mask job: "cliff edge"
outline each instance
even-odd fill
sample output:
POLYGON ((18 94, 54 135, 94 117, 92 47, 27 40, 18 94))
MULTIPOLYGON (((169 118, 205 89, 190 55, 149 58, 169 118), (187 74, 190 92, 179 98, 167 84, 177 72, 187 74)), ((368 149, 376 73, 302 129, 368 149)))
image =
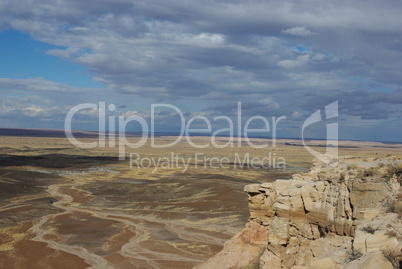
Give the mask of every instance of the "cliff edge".
POLYGON ((401 191, 402 169, 402 161, 395 157, 364 160, 350 157, 339 159, 339 165, 335 167, 316 162, 307 174, 295 174, 290 180, 277 180, 271 183, 253 184, 244 187, 249 197, 250 218, 245 228, 224 244, 223 250, 195 268, 292 268, 296 269, 307 268, 346 268, 350 269, 365 268, 399 268, 402 244, 401 239, 402 196, 401 191))

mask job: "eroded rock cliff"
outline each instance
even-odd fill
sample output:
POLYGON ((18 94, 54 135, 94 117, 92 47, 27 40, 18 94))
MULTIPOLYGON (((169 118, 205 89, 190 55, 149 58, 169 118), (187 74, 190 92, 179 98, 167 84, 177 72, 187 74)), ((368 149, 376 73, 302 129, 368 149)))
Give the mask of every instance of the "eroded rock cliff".
POLYGON ((329 268, 399 268, 401 249, 401 194, 402 162, 393 156, 385 159, 376 159, 364 160, 353 158, 343 158, 337 167, 316 162, 308 173, 295 175, 289 180, 279 180, 269 183, 247 185, 245 189, 249 197, 250 218, 245 228, 226 243, 223 250, 196 268, 329 268))

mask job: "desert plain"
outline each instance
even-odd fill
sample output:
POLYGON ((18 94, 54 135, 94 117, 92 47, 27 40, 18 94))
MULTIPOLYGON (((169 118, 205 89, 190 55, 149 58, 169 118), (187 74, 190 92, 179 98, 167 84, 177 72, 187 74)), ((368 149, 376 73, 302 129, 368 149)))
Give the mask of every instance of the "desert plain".
MULTIPOLYGON (((149 142, 138 148, 125 148, 126 160, 119 160, 119 147, 97 147, 85 149, 74 146, 64 137, 51 131, 23 134, 2 131, 0 138, 0 268, 192 268, 220 251, 226 241, 243 228, 249 217, 247 195, 243 190, 246 184, 270 182, 277 179, 289 179, 292 174, 307 171, 311 167, 314 157, 303 146, 301 140, 277 139, 275 147, 269 139, 251 139, 253 145, 269 144, 264 148, 254 147, 243 141, 233 147, 216 148, 212 146, 200 149, 192 146, 184 139, 169 148, 154 148, 149 142), (250 165, 244 163, 254 158, 270 160, 272 164, 250 165), (149 162, 160 158, 166 161, 164 166, 149 162), (187 160, 187 167, 178 164, 180 159, 187 160), (210 163, 211 157, 221 161, 210 163), (282 163, 275 168, 273 162, 282 163)), ((353 156, 363 158, 368 161, 389 156, 402 156, 402 144, 358 141, 339 141, 339 156, 353 156)), ((312 140, 306 143, 317 152, 325 152, 324 141, 312 140)), ((155 142, 168 144, 177 138, 170 136, 158 136, 155 142)), ((191 137, 195 144, 207 144, 210 137, 191 137)), ((97 136, 83 135, 78 140, 89 143, 97 140, 97 136)), ((227 138, 221 137, 219 143, 227 144, 227 138)))

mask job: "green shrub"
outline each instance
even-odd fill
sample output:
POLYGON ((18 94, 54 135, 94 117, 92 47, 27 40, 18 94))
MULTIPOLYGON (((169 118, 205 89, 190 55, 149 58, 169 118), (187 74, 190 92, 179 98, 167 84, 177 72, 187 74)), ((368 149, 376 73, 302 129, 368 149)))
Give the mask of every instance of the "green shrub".
POLYGON ((377 168, 372 167, 371 168, 365 169, 363 172, 363 176, 366 177, 371 177, 377 174, 379 172, 375 169, 377 168))
POLYGON ((368 225, 364 227, 361 229, 361 230, 367 233, 374 234, 377 229, 375 229, 372 225, 368 225))
POLYGON ((392 264, 394 268, 399 268, 399 261, 402 257, 401 252, 399 249, 395 248, 390 248, 388 247, 381 250, 381 251, 385 258, 392 264))
POLYGON ((392 230, 389 230, 385 232, 385 235, 387 235, 392 238, 393 237, 397 237, 398 235, 396 231, 392 230))
POLYGON ((347 252, 346 261, 348 263, 355 260, 359 258, 363 255, 361 252, 357 251, 353 251, 355 250, 347 252))
POLYGON ((396 201, 390 197, 386 200, 385 205, 385 212, 388 213, 397 213, 397 208, 396 201))
POLYGON ((401 182, 402 174, 402 163, 394 161, 392 164, 388 165, 386 176, 388 178, 393 178, 391 177, 396 176, 399 182, 401 182))

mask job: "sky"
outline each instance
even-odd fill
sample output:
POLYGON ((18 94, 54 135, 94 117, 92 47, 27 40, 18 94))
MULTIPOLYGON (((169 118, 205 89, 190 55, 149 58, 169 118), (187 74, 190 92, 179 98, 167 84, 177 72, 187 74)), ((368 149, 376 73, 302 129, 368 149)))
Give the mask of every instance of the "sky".
MULTIPOLYGON (((169 104, 183 113, 186 122, 194 118, 191 127, 205 129, 205 118, 211 122, 213 131, 230 126, 227 120, 214 120, 215 117, 231 117, 237 130, 238 105, 241 101, 242 127, 253 115, 266 118, 271 130, 256 134, 260 136, 273 136, 273 118, 286 117, 277 124, 277 137, 301 137, 304 123, 315 111, 320 110, 323 120, 306 127, 305 136, 313 138, 325 138, 327 123, 338 122, 340 139, 402 142, 402 5, 399 0, 373 1, 317 1, 251 0, 247 1, 175 0, 101 0, 97 1, 55 0, 1 0, 0 5, 0 128, 30 128, 63 129, 67 114, 74 107, 83 103, 114 105, 114 110, 107 109, 106 116, 140 116, 148 122, 154 117, 155 131, 177 132, 183 126, 175 109, 160 106, 151 114, 151 104, 169 104), (325 106, 338 101, 338 118, 325 120, 325 106)), ((74 114, 72 130, 97 130, 99 119, 98 109, 83 109, 74 114)), ((256 119, 248 127, 267 129, 266 122, 256 119)), ((134 121, 124 127, 131 132, 141 130, 141 125, 134 121)))

